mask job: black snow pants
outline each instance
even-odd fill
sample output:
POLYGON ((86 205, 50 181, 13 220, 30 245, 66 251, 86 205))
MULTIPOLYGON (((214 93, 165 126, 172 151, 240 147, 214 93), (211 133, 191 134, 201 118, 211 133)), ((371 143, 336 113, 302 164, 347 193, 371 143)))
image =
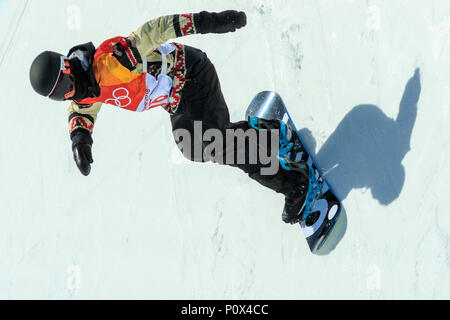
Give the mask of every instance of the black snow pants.
MULTIPOLYGON (((182 93, 180 104, 177 113, 171 116, 171 123, 175 141, 182 152, 190 160, 199 162, 212 161, 222 163, 214 159, 206 159, 202 156, 196 158, 192 151, 187 156, 184 150, 191 150, 195 148, 194 144, 201 145, 203 149, 207 147, 208 143, 203 141, 202 137, 204 132, 209 129, 219 129, 226 137, 225 130, 230 129, 255 130, 249 125, 248 121, 230 122, 230 114, 222 92, 219 80, 214 66, 204 52, 194 48, 186 46, 186 56, 187 70, 186 83, 182 93), (180 129, 187 130, 192 137, 191 141, 180 138, 176 132, 180 129), (194 123, 201 121, 201 134, 194 129, 194 123)), ((241 169, 253 179, 278 193, 287 194, 293 191, 300 181, 304 181, 304 177, 298 172, 284 170, 280 165, 274 174, 269 175, 260 173, 263 165, 259 159, 256 163, 249 161, 249 151, 251 144, 256 144, 257 149, 261 147, 258 134, 256 140, 247 137, 245 143, 234 143, 230 146, 224 138, 223 149, 220 155, 221 159, 225 159, 228 152, 234 152, 235 160, 231 163, 223 163, 241 169), (239 164, 236 158, 240 151, 245 154, 245 162, 239 164)), ((266 154, 270 156, 270 143, 264 143, 266 154)), ((269 130, 267 141, 271 141, 271 134, 269 130)), ((242 113, 246 112, 243 108, 242 113)))

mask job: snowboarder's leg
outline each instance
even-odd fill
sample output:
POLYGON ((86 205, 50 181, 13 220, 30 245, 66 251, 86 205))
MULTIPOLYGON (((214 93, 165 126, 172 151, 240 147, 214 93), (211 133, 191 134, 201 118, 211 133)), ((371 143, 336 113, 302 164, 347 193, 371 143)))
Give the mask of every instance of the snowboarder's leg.
MULTIPOLYGON (((259 135, 256 135, 256 140, 246 137, 244 143, 232 143, 231 146, 227 144, 226 129, 237 130, 242 129, 243 131, 252 130, 256 132, 259 128, 255 124, 251 125, 248 121, 242 121, 231 124, 228 108, 222 93, 219 80, 213 65, 207 57, 199 70, 193 70, 188 76, 188 81, 184 88, 180 104, 180 113, 171 116, 171 120, 175 141, 186 157, 193 161, 205 162, 211 160, 203 158, 203 150, 209 143, 203 141, 203 133, 209 129, 218 129, 223 135, 223 152, 217 152, 215 162, 223 163, 230 151, 235 157, 240 154, 244 154, 246 159, 242 164, 235 158, 229 163, 225 164, 239 168, 248 174, 250 178, 254 179, 262 185, 286 196, 285 208, 282 219, 286 222, 296 222, 298 212, 303 204, 306 183, 305 174, 302 170, 287 170, 279 167, 277 171, 270 174, 262 174, 261 168, 265 166, 259 159, 254 163, 248 162, 252 148, 256 143, 256 149, 265 148, 269 156, 271 154, 270 143, 262 145, 259 140, 259 135), (190 133, 191 139, 183 139, 176 133, 181 130, 190 133), (200 145, 201 153, 195 153, 194 149, 200 145), (201 122, 201 129, 196 131, 196 126, 201 122)), ((276 131, 280 129, 279 122, 270 123, 260 122, 260 124, 276 131)), ((280 145, 285 147, 288 132, 281 135, 280 145)), ((270 129, 266 141, 272 141, 270 129)), ((285 164, 293 161, 286 157, 285 164)))
POLYGON ((194 152, 196 146, 201 146, 202 151, 206 145, 203 140, 203 135, 206 130, 213 129, 224 130, 230 119, 228 108, 226 104, 220 87, 220 83, 214 66, 204 52, 200 59, 197 55, 196 61, 191 61, 192 66, 186 76, 186 83, 183 90, 180 103, 179 110, 176 115, 171 115, 171 122, 175 140, 180 149, 182 149, 184 156, 193 161, 202 162, 209 161, 209 159, 204 159, 202 152, 194 152), (180 139, 176 134, 181 132, 186 131, 190 133, 191 137, 190 141, 180 139))

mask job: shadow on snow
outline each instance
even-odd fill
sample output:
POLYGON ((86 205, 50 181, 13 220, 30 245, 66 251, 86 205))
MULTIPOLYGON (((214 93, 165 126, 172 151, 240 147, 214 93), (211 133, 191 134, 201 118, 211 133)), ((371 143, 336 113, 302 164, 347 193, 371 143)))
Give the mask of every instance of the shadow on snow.
POLYGON ((344 200, 353 188, 369 188, 373 196, 381 205, 388 205, 399 197, 405 181, 405 169, 401 162, 410 148, 410 140, 417 113, 417 106, 421 91, 420 70, 416 69, 413 76, 407 82, 400 104, 397 119, 392 119, 385 115, 377 105, 365 104, 356 106, 347 114, 317 153, 315 153, 316 143, 308 129, 303 129, 299 132, 311 155, 340 200, 344 200))

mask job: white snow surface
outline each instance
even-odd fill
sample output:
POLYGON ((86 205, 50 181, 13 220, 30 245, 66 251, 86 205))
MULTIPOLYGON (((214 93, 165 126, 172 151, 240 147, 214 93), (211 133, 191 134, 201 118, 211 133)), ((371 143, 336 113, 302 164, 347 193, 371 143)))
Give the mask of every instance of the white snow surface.
POLYGON ((450 97, 450 5, 449 1, 391 0, 211 1, 83 0, 5 0, 0 2, 0 86, 1 90, 0 163, 0 299, 264 299, 450 299, 449 209, 450 175, 449 165, 450 145, 449 115, 450 97), (93 166, 89 177, 82 176, 73 161, 67 123, 67 104, 51 101, 34 93, 29 82, 29 67, 35 56, 46 49, 66 53, 73 45, 90 41, 97 45, 109 37, 128 34, 146 21, 162 15, 229 9, 245 10, 249 25, 235 33, 195 35, 175 40, 204 50, 216 66, 233 122, 243 120, 247 105, 260 90, 275 90, 282 96, 297 126, 303 129, 308 146, 315 150, 316 159, 345 205, 348 220, 345 234, 335 250, 323 257, 311 254, 299 227, 282 224, 283 196, 259 185, 237 169, 213 164, 197 164, 184 161, 174 143, 168 114, 163 109, 134 113, 105 105, 100 112, 94 131, 93 166))

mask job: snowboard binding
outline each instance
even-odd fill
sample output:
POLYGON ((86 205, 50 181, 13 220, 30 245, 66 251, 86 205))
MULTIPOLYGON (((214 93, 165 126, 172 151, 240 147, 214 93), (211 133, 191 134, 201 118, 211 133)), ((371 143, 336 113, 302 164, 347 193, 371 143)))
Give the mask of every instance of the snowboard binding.
POLYGON ((293 192, 296 192, 285 196, 285 204, 282 216, 282 220, 286 223, 292 224, 306 222, 304 223, 309 224, 308 219, 310 216, 311 210, 315 202, 322 194, 323 186, 323 182, 316 178, 311 164, 307 164, 308 184, 300 184, 300 187, 293 192))
POLYGON ((281 219, 286 223, 293 224, 306 220, 313 202, 321 188, 314 176, 314 170, 311 165, 302 160, 305 151, 292 126, 278 119, 273 119, 269 120, 252 116, 247 119, 251 127, 257 130, 263 129, 270 130, 279 130, 279 150, 278 157, 281 167, 287 171, 298 171, 303 177, 306 183, 299 183, 289 194, 285 195, 285 204, 281 219))
POLYGON ((307 172, 307 165, 301 160, 304 152, 304 148, 298 139, 296 139, 295 129, 291 126, 278 119, 273 119, 269 120, 252 116, 250 116, 248 120, 251 127, 257 130, 263 129, 270 130, 279 130, 279 149, 278 158, 283 169, 289 171, 293 170, 301 172, 306 178, 308 177, 307 172))

